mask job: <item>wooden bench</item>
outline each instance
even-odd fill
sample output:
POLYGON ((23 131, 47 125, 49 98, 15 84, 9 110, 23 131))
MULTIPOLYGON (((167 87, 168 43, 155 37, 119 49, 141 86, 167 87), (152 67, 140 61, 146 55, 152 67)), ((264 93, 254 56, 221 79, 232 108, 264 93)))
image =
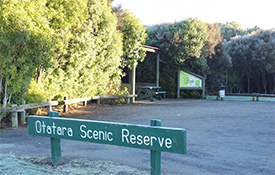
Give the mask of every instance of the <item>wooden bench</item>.
POLYGON ((163 94, 165 98, 165 94, 168 92, 164 91, 157 91, 159 92, 155 92, 156 98, 160 100, 162 99, 162 96, 161 95, 163 94))
POLYGON ((97 100, 97 103, 100 104, 101 102, 101 100, 105 100, 116 99, 127 99, 127 104, 130 104, 130 99, 133 98, 137 97, 138 95, 129 94, 127 95, 120 95, 104 96, 98 96, 93 98, 93 100, 97 100))

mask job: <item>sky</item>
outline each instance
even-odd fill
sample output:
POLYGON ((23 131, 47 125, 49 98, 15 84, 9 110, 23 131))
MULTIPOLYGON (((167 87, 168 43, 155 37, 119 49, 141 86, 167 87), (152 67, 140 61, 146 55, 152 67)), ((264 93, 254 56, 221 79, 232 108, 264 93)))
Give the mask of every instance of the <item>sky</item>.
POLYGON ((129 9, 136 17, 140 19, 143 25, 151 25, 165 23, 172 23, 178 21, 184 20, 190 17, 195 18, 197 17, 200 20, 207 23, 224 23, 232 21, 236 21, 243 29, 250 28, 257 26, 264 29, 270 29, 275 28, 275 0, 114 0, 113 5, 121 4, 124 9, 129 9))

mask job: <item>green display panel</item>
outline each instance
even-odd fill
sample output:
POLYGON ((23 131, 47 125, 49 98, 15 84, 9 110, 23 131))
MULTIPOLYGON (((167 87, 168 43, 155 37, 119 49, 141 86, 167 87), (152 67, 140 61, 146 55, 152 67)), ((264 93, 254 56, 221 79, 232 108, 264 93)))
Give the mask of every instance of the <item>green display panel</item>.
POLYGON ((203 88, 203 79, 200 78, 190 74, 183 71, 180 71, 179 74, 179 84, 180 88, 203 88))

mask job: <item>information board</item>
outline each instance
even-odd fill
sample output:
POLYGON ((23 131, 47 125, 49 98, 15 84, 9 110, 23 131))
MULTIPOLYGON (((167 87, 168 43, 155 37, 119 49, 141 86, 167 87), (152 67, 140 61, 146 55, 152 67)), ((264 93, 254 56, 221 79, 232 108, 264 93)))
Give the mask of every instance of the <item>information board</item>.
POLYGON ((203 79, 200 78, 190 74, 183 71, 180 71, 180 87, 183 88, 202 88, 203 83, 203 79))
POLYGON ((178 81, 177 94, 177 98, 180 98, 180 90, 202 90, 202 98, 206 97, 205 96, 205 78, 199 75, 194 74, 194 73, 182 71, 183 70, 179 70, 178 73, 178 81))

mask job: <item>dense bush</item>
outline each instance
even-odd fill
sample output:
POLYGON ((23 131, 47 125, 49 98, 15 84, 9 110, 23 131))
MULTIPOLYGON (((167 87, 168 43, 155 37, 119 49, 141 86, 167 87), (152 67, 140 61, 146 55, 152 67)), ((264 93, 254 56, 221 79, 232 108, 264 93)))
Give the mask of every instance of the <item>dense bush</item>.
MULTIPOLYGON (((207 40, 207 27, 204 23, 197 19, 188 18, 190 19, 178 22, 171 24, 165 24, 152 26, 147 29, 148 36, 147 43, 149 45, 159 47, 161 51, 160 59, 164 62, 160 64, 160 85, 162 89, 167 91, 167 97, 172 97, 173 99, 176 95, 177 83, 177 75, 178 69, 186 70, 191 71, 198 74, 201 74, 205 72, 207 68, 207 62, 205 57, 202 52, 202 49, 205 44, 207 40)), ((147 69, 151 66, 145 64, 151 64, 153 59, 148 60, 146 59, 144 63, 140 64, 137 71, 142 73, 142 75, 138 73, 137 80, 144 82, 148 81, 144 79, 149 76, 155 75, 155 69, 147 69), (149 72, 146 75, 142 72, 149 72), (149 70, 153 70, 150 73, 149 70)), ((155 65, 155 62, 152 63, 155 65)))
POLYGON ((275 93, 275 30, 270 30, 268 31, 259 31, 255 34, 238 37, 230 40, 226 45, 226 50, 228 55, 232 60, 232 67, 236 72, 239 78, 239 92, 245 92, 249 93, 253 92, 270 93, 275 93))
POLYGON ((46 0, 36 1, 28 0, 22 1, 18 0, 0 1, 0 103, 7 107, 7 103, 21 103, 23 98, 30 102, 38 102, 53 98, 58 99, 68 96, 71 98, 119 93, 123 67, 143 59, 146 53, 140 48, 144 42, 146 37, 145 28, 139 24, 138 20, 130 11, 126 11, 123 16, 124 27, 122 31, 117 30, 117 17, 112 10, 111 5, 107 0, 46 0))

